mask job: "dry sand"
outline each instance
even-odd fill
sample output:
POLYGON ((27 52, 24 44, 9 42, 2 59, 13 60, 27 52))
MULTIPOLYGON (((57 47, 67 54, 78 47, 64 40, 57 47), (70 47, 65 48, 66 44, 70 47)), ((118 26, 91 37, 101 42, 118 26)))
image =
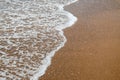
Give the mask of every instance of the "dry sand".
POLYGON ((46 73, 42 78, 41 76, 40 80, 120 80, 120 0, 80 0, 74 4, 67 6, 66 9, 67 10, 74 14, 74 15, 78 17, 78 19, 77 23, 75 23, 73 27, 68 28, 64 30, 67 40, 68 40, 64 47, 56 53, 56 54, 52 60, 52 64, 51 65, 46 72, 46 73))

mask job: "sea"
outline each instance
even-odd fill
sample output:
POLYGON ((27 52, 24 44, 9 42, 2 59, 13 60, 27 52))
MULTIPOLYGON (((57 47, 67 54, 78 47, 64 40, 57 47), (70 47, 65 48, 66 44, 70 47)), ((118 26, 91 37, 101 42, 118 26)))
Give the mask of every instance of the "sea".
POLYGON ((51 64, 51 60, 54 55, 60 48, 64 46, 67 40, 65 36, 64 35, 63 29, 64 29, 73 25, 77 20, 77 19, 74 15, 69 12, 64 10, 64 6, 66 6, 77 1, 78 0, 0 0, 0 80, 38 80, 40 77, 44 75, 47 68, 51 64))

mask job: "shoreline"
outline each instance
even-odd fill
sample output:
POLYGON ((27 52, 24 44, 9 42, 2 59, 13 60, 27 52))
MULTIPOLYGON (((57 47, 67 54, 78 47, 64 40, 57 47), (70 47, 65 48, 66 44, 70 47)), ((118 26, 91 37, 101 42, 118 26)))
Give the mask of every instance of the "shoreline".
POLYGON ((66 29, 64 29, 64 33, 67 39, 67 42, 63 48, 58 51, 52 59, 52 63, 51 64, 48 68, 45 74, 39 79, 42 80, 119 80, 120 78, 119 74, 120 72, 120 68, 119 70, 120 62, 119 64, 120 58, 120 46, 119 48, 120 42, 120 34, 119 29, 120 31, 120 25, 119 20, 120 22, 120 15, 119 17, 120 11, 120 3, 116 2, 119 0, 114 1, 112 0, 103 1, 105 0, 100 1, 98 0, 97 1, 93 0, 92 2, 88 0, 87 1, 81 0, 77 2, 72 4, 67 7, 65 7, 65 10, 68 11, 74 15, 77 16, 78 20, 74 25, 66 29))
POLYGON ((56 28, 55 29, 61 32, 59 33, 62 37, 63 35, 64 41, 65 42, 63 42, 54 50, 49 53, 49 55, 47 55, 45 59, 42 61, 45 62, 41 67, 40 65, 40 68, 38 72, 39 73, 34 74, 34 76, 29 79, 32 80, 38 80, 39 78, 39 77, 43 76, 46 72, 47 68, 51 65, 51 61, 54 56, 58 50, 59 51, 62 47, 63 48, 65 44, 67 41, 66 36, 65 38, 63 30, 67 28, 72 26, 73 25, 74 25, 77 20, 77 17, 76 17, 71 13, 65 10, 64 7, 69 5, 72 4, 78 0, 74 0, 76 1, 71 2, 66 5, 62 6, 64 5, 59 5, 59 10, 65 14, 66 13, 67 18, 68 16, 69 21, 67 23, 60 26, 56 26, 56 28))
POLYGON ((12 1, 8 2, 4 1, 0 4, 5 4, 5 7, 1 7, 2 10, 3 8, 3 14, 1 11, 1 18, 3 18, 1 27, 1 43, 2 47, 1 50, 2 52, 3 50, 2 55, 5 55, 5 57, 2 56, 1 59, 1 71, 4 66, 5 70, 8 68, 7 70, 7 74, 6 76, 6 71, 2 70, 1 72, 0 79, 22 79, 29 80, 27 79, 34 80, 38 80, 38 78, 45 74, 45 72, 47 68, 51 63, 51 60, 54 55, 59 49, 63 47, 66 41, 63 30, 64 29, 71 26, 72 25, 77 21, 77 18, 73 15, 67 11, 64 10, 64 7, 71 4, 75 2, 77 0, 74 0, 74 1, 62 3, 64 1, 60 1, 60 3, 56 1, 52 3, 51 1, 47 2, 48 1, 44 1, 40 3, 36 1, 29 1, 31 2, 23 1, 12 1), (8 67, 13 67, 14 65, 14 69, 9 69, 8 67), (19 5, 15 5, 16 3, 20 3, 19 5), (10 21, 6 19, 10 17, 10 21), (4 10, 8 10, 5 12, 4 14, 4 10), (2 41, 2 38, 5 38, 5 40, 3 39, 2 41), (20 15, 19 17, 18 19, 18 15, 20 15), (15 23, 13 23, 14 21, 15 19, 15 23), (20 69, 20 71, 16 71, 20 69), (46 2, 47 4, 43 3, 46 2), (31 4, 34 3, 34 5, 31 4), (8 60, 6 59, 7 57, 8 59, 8 60), (8 63, 5 62, 8 61, 8 63), (43 4, 42 6, 40 5, 43 4), (20 7, 15 7, 18 6, 20 7), (26 24, 25 26, 23 25, 26 24), (57 26, 60 25, 62 26, 57 26), (16 59, 13 58, 15 57, 16 59), (30 18, 30 22, 29 20, 30 18), (11 27, 12 25, 12 29, 11 27), (10 49, 9 47, 10 45, 10 49), (17 55, 17 59, 16 57, 17 55), (22 64, 22 68, 21 66, 22 64))
POLYGON ((32 80, 38 80, 39 78, 39 77, 43 76, 46 72, 47 68, 51 65, 51 61, 54 56, 58 50, 59 51, 63 46, 64 48, 64 46, 67 41, 66 36, 65 38, 63 30, 67 28, 72 26, 73 25, 74 25, 77 20, 77 17, 76 17, 71 13, 65 10, 64 7, 69 5, 72 4, 78 0, 74 0, 74 1, 69 3, 66 5, 59 5, 59 10, 64 13, 64 16, 66 13, 66 17, 67 16, 69 21, 66 23, 60 26, 56 26, 56 28, 54 28, 60 32, 59 34, 64 38, 64 42, 63 42, 54 50, 49 53, 49 55, 47 55, 45 59, 42 61, 45 62, 41 67, 40 65, 40 68, 38 72, 39 73, 34 74, 34 76, 29 79, 32 80))

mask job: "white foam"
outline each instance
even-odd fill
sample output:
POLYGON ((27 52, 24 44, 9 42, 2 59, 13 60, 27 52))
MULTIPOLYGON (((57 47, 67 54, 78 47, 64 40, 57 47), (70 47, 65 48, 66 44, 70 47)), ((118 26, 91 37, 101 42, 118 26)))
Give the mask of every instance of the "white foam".
MULTIPOLYGON (((33 77, 32 76, 30 80, 38 80, 38 78, 44 75, 46 70, 47 70, 47 67, 50 66, 51 62, 51 60, 54 55, 59 49, 63 47, 66 41, 67 41, 65 37, 64 38, 64 42, 58 47, 57 48, 57 49, 49 53, 51 54, 47 55, 47 56, 43 61, 44 65, 43 63, 42 67, 40 67, 38 73, 36 73, 33 77)), ((61 35, 63 35, 63 32, 61 32, 61 35)))
MULTIPOLYGON (((2 77, 0 77, 0 80, 7 80, 6 76, 7 77, 14 80, 20 80, 25 78, 29 78, 31 80, 38 80, 38 78, 45 74, 45 70, 46 71, 48 66, 51 64, 51 60, 54 55, 60 48, 64 46, 65 42, 67 41, 62 30, 73 25, 77 20, 77 18, 72 14, 64 10, 64 6, 68 5, 77 1, 78 0, 65 0, 65 3, 64 0, 58 1, 60 0, 40 0, 42 1, 36 0, 7 0, 7 4, 8 2, 10 4, 6 6, 8 7, 2 7, 1 11, 0 9, 0 14, 2 14, 0 17, 0 42, 2 42, 0 46, 0 52, 2 56, 0 56, 0 59, 4 65, 1 66, 10 67, 14 67, 13 69, 6 68, 6 69, 1 72, 0 76, 4 76, 2 77), (10 54, 7 52, 6 51, 7 51, 11 52, 12 50, 12 54, 20 55, 18 56, 20 57, 14 56, 7 56, 10 54), (37 63, 34 59, 34 57, 38 58, 37 63), (16 75, 10 73, 12 72, 12 71, 16 73, 16 75), (19 6, 15 7, 18 3, 19 6), (21 67, 16 67, 17 66, 23 66, 21 67), (9 75, 6 75, 6 71, 7 73, 9 75), (5 51, 3 49, 7 50, 5 51), (3 32, 1 31, 4 30, 3 32), (45 41, 48 40, 50 41, 45 41), (22 72, 17 72, 20 71, 22 72), (52 47, 51 45, 52 43, 52 47)), ((3 69, 1 68, 0 68, 1 71, 3 69)))
MULTIPOLYGON (((46 71, 48 66, 50 66, 52 57, 53 57, 56 52, 61 48, 62 48, 67 40, 63 34, 63 31, 60 30, 62 30, 73 25, 77 20, 77 18, 72 14, 66 11, 65 12, 63 7, 65 6, 62 5, 58 7, 60 8, 59 9, 62 11, 64 11, 64 15, 65 13, 67 17, 68 16, 69 21, 67 23, 60 25, 56 26, 56 29, 61 31, 61 33, 60 34, 64 36, 64 42, 60 45, 62 46, 57 47, 57 49, 51 52, 50 55, 47 56, 45 60, 47 61, 45 63, 47 64, 44 64, 44 66, 38 70, 40 71, 32 77, 31 80, 38 80, 39 77, 45 74, 45 70, 46 71), (37 78, 37 76, 38 76, 38 77, 37 78)), ((72 3, 76 2, 77 0, 74 1, 68 4, 69 5, 72 3)))

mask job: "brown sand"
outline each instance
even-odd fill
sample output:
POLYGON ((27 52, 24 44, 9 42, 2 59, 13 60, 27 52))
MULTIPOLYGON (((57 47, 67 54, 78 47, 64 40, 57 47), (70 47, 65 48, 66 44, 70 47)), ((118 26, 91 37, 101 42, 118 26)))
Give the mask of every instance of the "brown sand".
POLYGON ((62 49, 58 51, 52 60, 52 64, 51 65, 46 72, 46 73, 42 78, 41 76, 40 80, 120 80, 120 0, 81 0, 77 2, 76 3, 66 7, 66 10, 70 11, 72 13, 79 18, 78 19, 77 23, 74 26, 64 30, 66 36, 68 41, 62 49))

